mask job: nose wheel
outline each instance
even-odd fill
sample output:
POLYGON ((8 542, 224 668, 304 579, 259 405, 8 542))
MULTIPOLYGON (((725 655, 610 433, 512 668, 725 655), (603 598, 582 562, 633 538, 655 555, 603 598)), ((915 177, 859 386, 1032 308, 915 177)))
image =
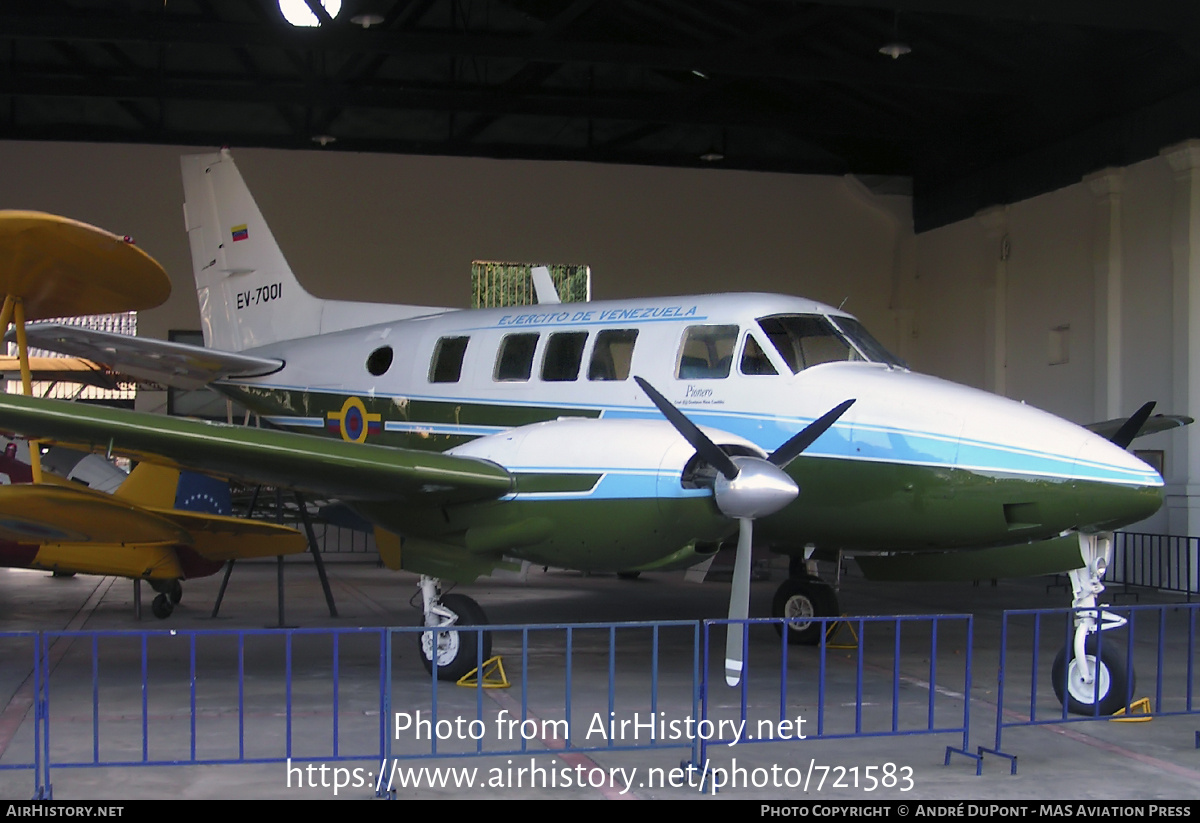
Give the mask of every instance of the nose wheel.
POLYGON ((1056 656, 1052 669, 1052 676, 1055 693, 1060 702, 1066 704, 1069 713, 1081 715, 1111 715, 1128 705, 1131 698, 1134 681, 1126 669, 1115 640, 1109 640, 1101 646, 1098 635, 1091 635, 1086 642, 1086 653, 1082 660, 1071 654, 1065 646, 1056 656))

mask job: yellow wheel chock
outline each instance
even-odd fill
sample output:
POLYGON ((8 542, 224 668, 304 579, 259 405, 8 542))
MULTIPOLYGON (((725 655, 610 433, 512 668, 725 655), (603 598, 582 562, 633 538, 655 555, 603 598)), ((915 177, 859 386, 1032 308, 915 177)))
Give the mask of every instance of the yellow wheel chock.
POLYGON ((501 656, 497 655, 492 657, 485 661, 482 667, 477 667, 462 676, 457 682, 458 686, 475 688, 479 685, 477 678, 479 670, 483 669, 483 688, 509 688, 511 685, 507 678, 503 665, 501 656))

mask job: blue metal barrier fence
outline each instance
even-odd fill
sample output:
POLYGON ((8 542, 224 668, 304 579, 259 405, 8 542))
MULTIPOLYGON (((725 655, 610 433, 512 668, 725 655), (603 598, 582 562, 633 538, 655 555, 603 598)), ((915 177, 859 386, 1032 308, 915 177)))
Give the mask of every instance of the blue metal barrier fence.
POLYGON ((1200 713, 1195 700, 1197 619, 1200 603, 1170 605, 1104 606, 1103 611, 1127 621, 1123 627, 1097 632, 1086 641, 1088 656, 1101 661, 1100 673, 1090 685, 1068 668, 1068 651, 1073 641, 1075 616, 1088 610, 1060 609, 1005 610, 1002 619, 994 748, 979 747, 979 755, 992 754, 1009 759, 1011 774, 1017 773, 1017 756, 1002 749, 1002 736, 1005 729, 1041 725, 1111 720, 1114 709, 1127 716, 1154 717, 1200 713), (1010 697, 1016 685, 1019 698, 1010 697))
POLYGON ((39 663, 39 636, 37 632, 0 632, 0 661, 5 662, 0 675, 0 687, 7 702, 0 718, 0 772, 31 771, 35 785, 34 798, 39 800, 42 781, 41 747, 37 738, 43 726, 42 707, 38 697, 42 690, 42 667, 39 663), (34 713, 34 721, 31 725, 24 722, 30 711, 34 713), (26 659, 28 668, 20 663, 26 659))
MULTIPOLYGON (((709 747, 780 743, 800 739, 823 739, 942 734, 961 735, 961 747, 947 746, 946 763, 954 752, 975 760, 978 775, 981 759, 968 749, 969 738, 973 621, 972 615, 905 616, 813 618, 823 626, 817 647, 790 647, 783 633, 783 619, 707 620, 703 623, 704 667, 701 718, 714 733, 701 737, 697 768, 713 775, 714 781, 731 780, 738 774, 733 767, 712 766, 709 747), (778 635, 774 655, 763 661, 760 643, 753 659, 747 659, 739 688, 737 713, 718 712, 712 698, 715 689, 724 689, 724 646, 727 631, 743 632, 743 649, 749 649, 750 632, 769 627, 778 635), (826 697, 829 692, 853 696, 855 709, 851 725, 831 723, 826 711, 826 697), (919 672, 902 670, 902 653, 909 659, 928 660, 928 668, 919 672), (804 706, 815 706, 815 716, 803 717, 804 706), (718 643, 719 653, 712 654, 712 642, 718 643), (837 649, 849 654, 830 654, 837 649)), ((887 787, 901 765, 883 763, 866 765, 841 778, 887 787)), ((789 787, 817 790, 810 760, 809 768, 794 767, 781 777, 789 787)), ((745 773, 746 780, 754 781, 754 772, 745 773)))
POLYGON ((301 761, 379 760, 385 732, 382 708, 386 631, 378 628, 339 629, 99 631, 43 632, 39 646, 42 692, 38 702, 41 719, 40 746, 45 765, 37 791, 45 797, 53 797, 52 769, 143 766, 217 765, 301 761), (371 688, 364 693, 361 673, 347 675, 342 664, 348 645, 352 656, 374 658, 376 671, 365 674, 371 688), (48 661, 51 643, 68 639, 72 646, 51 671, 48 661), (136 715, 110 707, 127 703, 131 687, 141 689, 136 715), (207 663, 201 668, 197 652, 203 645, 207 663), (80 724, 90 725, 90 736, 78 735, 80 724), (297 699, 302 701, 303 711, 296 712, 297 699), (138 672, 132 683, 127 673, 138 672))

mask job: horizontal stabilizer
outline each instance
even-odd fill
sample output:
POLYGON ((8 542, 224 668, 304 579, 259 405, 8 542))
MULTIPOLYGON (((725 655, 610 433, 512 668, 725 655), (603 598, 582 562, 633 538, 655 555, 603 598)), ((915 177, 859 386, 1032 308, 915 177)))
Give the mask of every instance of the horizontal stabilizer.
MULTIPOLYGON (((1158 414, 1149 417, 1137 431, 1128 436, 1129 440, 1189 425, 1195 422, 1193 418, 1183 415, 1174 415, 1158 414)), ((1086 429, 1106 439, 1112 440, 1132 418, 1124 417, 1083 425, 1086 429)))
POLYGON ((29 346, 83 358, 101 364, 130 377, 185 389, 201 388, 215 380, 231 377, 251 377, 271 374, 283 367, 284 361, 216 350, 188 344, 116 334, 54 323, 44 323, 27 326, 29 346))

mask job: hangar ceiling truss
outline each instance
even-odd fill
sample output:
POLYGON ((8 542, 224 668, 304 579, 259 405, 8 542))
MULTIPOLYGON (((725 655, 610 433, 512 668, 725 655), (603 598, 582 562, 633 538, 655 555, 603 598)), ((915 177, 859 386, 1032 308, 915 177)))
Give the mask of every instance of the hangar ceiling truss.
POLYGON ((285 22, 274 0, 8 0, 0 5, 0 138, 269 147, 582 161, 859 176, 878 191, 912 192, 918 231, 960 219, 982 208, 1070 184, 1104 165, 1129 165, 1200 131, 1200 4, 1161 0, 822 0, 346 0, 335 20, 310 0, 325 25, 298 29, 285 22), (893 59, 879 50, 891 43, 911 50, 893 59))

